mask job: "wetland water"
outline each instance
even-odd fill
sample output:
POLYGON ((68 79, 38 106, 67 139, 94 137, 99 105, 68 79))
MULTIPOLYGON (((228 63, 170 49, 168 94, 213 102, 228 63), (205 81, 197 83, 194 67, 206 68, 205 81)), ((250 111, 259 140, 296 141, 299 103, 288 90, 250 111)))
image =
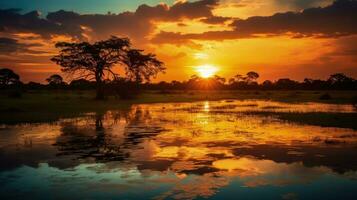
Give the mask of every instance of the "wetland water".
POLYGON ((304 123, 303 115, 307 113, 339 114, 339 116, 357 112, 353 106, 315 103, 293 104, 264 101, 213 101, 211 102, 175 103, 136 105, 127 110, 114 110, 103 114, 89 113, 81 117, 48 123, 8 125, 0 125, 0 199, 7 199, 346 199, 357 199, 357 130, 346 128, 335 123, 331 127, 319 125, 319 117, 304 123), (278 116, 282 113, 294 114, 298 120, 283 120, 278 116))

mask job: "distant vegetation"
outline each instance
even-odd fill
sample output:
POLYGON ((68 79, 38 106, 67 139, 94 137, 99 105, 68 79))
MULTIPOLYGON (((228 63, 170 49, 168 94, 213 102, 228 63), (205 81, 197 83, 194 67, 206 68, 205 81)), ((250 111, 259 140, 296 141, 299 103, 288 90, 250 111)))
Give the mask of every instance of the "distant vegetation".
MULTIPOLYGON (((256 82, 260 74, 254 72, 250 72, 245 76, 237 75, 227 81, 225 78, 217 76, 209 78, 204 78, 194 75, 189 80, 180 82, 181 81, 161 82, 157 83, 143 82, 142 76, 134 73, 127 78, 118 77, 112 80, 104 79, 101 85, 103 94, 124 98, 132 98, 135 94, 141 90, 159 90, 163 91, 176 90, 357 90, 357 80, 341 73, 333 74, 326 80, 318 80, 306 78, 301 82, 296 81, 286 78, 273 81, 267 80, 261 83, 256 82)), ((62 76, 55 74, 46 79, 47 84, 32 82, 25 84, 21 82, 19 77, 16 73, 9 69, 3 68, 5 69, 0 69, 0 88, 4 90, 17 90, 17 91, 54 89, 73 90, 95 90, 98 86, 97 82, 85 79, 84 78, 76 79, 68 83, 64 82, 62 76)), ((329 98, 326 95, 321 98, 329 98)))

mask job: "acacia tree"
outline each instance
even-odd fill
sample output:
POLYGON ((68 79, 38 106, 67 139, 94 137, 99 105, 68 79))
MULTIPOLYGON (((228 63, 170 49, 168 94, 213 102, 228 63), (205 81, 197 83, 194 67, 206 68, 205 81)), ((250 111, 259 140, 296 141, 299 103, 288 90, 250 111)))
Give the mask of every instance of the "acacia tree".
POLYGON ((150 54, 145 54, 144 55, 143 50, 134 49, 130 49, 124 58, 123 62, 125 66, 126 76, 127 74, 128 79, 137 83, 141 83, 145 81, 149 82, 151 78, 156 76, 159 72, 163 72, 166 68, 164 67, 164 63, 160 61, 156 58, 156 55, 149 53, 150 54))
POLYGON ((96 99, 104 99, 104 90, 103 83, 105 78, 109 76, 118 77, 112 70, 113 66, 122 62, 126 54, 126 52, 130 47, 130 42, 128 38, 120 38, 113 36, 110 39, 96 42, 92 44, 87 42, 76 43, 60 42, 56 44, 56 48, 60 49, 59 55, 54 56, 51 60, 56 63, 62 67, 62 71, 70 74, 76 76, 77 79, 82 78, 96 81, 96 99))
POLYGON ((0 84, 1 86, 5 86, 14 84, 19 83, 20 79, 20 76, 11 70, 12 69, 5 68, 1 69, 0 70, 0 84))

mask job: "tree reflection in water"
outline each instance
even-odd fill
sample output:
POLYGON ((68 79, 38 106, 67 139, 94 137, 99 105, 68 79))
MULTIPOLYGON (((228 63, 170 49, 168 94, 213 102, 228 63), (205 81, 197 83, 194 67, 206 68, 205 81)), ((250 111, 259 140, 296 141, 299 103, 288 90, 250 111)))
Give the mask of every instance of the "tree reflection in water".
POLYGON ((136 149, 135 145, 140 144, 144 139, 146 140, 159 134, 163 129, 159 127, 149 127, 144 124, 145 120, 149 119, 150 115, 149 111, 144 111, 140 109, 136 109, 134 112, 124 111, 111 112, 107 115, 98 113, 85 118, 61 123, 61 134, 56 139, 56 141, 53 145, 58 147, 59 152, 56 156, 69 155, 77 155, 79 159, 95 159, 95 161, 122 161, 129 157, 130 149, 136 149), (113 126, 124 126, 124 133, 113 132, 113 126), (125 124, 119 124, 124 118, 125 124))

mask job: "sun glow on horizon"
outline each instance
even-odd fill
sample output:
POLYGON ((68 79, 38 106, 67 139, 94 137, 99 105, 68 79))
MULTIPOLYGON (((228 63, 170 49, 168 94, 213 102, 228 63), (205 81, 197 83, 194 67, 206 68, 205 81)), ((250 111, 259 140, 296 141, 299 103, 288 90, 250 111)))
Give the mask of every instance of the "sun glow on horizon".
POLYGON ((195 67, 195 71, 199 74, 200 77, 204 78, 208 78, 214 76, 217 71, 218 71, 218 68, 212 65, 210 65, 206 64, 208 65, 203 65, 195 67))

